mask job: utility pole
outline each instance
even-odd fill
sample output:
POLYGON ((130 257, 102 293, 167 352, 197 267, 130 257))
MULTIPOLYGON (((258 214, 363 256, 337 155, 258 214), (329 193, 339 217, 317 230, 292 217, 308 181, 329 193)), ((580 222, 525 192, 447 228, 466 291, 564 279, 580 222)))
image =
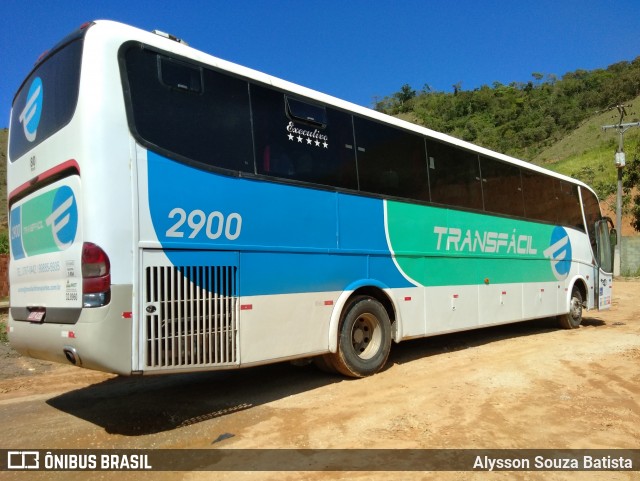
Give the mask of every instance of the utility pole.
POLYGON ((617 189, 616 212, 616 228, 618 232, 617 241, 614 253, 614 276, 619 276, 621 268, 620 251, 622 232, 622 174, 626 162, 624 150, 624 133, 632 127, 640 127, 640 122, 622 123, 624 117, 627 113, 624 105, 619 104, 609 109, 616 108, 620 115, 619 124, 607 125, 601 127, 603 131, 614 129, 618 132, 619 139, 617 151, 615 155, 615 163, 617 170, 617 189))

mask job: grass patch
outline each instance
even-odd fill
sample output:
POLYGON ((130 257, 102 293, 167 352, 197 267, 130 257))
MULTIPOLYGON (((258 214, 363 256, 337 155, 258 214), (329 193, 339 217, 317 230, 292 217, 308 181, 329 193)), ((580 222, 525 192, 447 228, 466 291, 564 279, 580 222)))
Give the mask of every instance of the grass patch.
POLYGON ((3 315, 0 319, 0 342, 7 343, 8 343, 9 339, 8 340, 7 325, 7 317, 3 315))

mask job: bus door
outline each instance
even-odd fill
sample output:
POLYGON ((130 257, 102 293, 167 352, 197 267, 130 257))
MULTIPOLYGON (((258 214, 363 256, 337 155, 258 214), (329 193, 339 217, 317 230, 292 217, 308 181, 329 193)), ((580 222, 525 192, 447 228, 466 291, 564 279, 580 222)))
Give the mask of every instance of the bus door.
POLYGON ((597 265, 595 266, 596 274, 595 300, 596 304, 600 310, 610 308, 612 301, 612 287, 614 256, 614 250, 617 243, 617 233, 613 226, 611 219, 607 217, 595 223, 595 234, 597 249, 597 265))

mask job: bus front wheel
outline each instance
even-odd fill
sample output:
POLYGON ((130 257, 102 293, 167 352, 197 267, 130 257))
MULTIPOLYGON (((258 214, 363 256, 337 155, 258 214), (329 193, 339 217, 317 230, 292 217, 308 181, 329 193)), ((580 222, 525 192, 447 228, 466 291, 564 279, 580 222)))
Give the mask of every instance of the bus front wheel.
POLYGON ((569 312, 560 316, 559 321, 560 327, 567 329, 575 329, 579 327, 582 321, 582 317, 583 301, 581 293, 577 286, 573 286, 571 297, 569 304, 569 312))
POLYGON ((370 296, 358 296, 347 304, 339 329, 338 348, 337 353, 325 355, 325 360, 334 367, 336 371, 346 376, 359 378, 374 374, 383 368, 389 355, 391 344, 391 325, 388 313, 380 302, 370 296))

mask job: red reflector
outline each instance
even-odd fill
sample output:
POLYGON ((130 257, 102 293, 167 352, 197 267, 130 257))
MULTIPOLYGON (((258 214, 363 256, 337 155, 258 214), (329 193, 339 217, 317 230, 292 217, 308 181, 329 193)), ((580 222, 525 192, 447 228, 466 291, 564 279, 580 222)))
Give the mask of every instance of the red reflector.
POLYGON ((241 311, 242 310, 252 310, 253 307, 252 304, 244 304, 240 306, 241 311))
POLYGON ((502 291, 502 295, 506 295, 508 293, 506 291, 502 291))
POLYGON ((408 296, 404 298, 404 301, 411 301, 412 299, 412 297, 408 296))
POLYGON ((123 312, 122 314, 122 318, 127 319, 132 319, 132 312, 123 312))
POLYGON ((459 298, 459 295, 458 294, 454 294, 453 297, 455 299, 459 298))
POLYGON ((325 306, 331 306, 335 303, 331 300, 325 300, 324 303, 325 306))

